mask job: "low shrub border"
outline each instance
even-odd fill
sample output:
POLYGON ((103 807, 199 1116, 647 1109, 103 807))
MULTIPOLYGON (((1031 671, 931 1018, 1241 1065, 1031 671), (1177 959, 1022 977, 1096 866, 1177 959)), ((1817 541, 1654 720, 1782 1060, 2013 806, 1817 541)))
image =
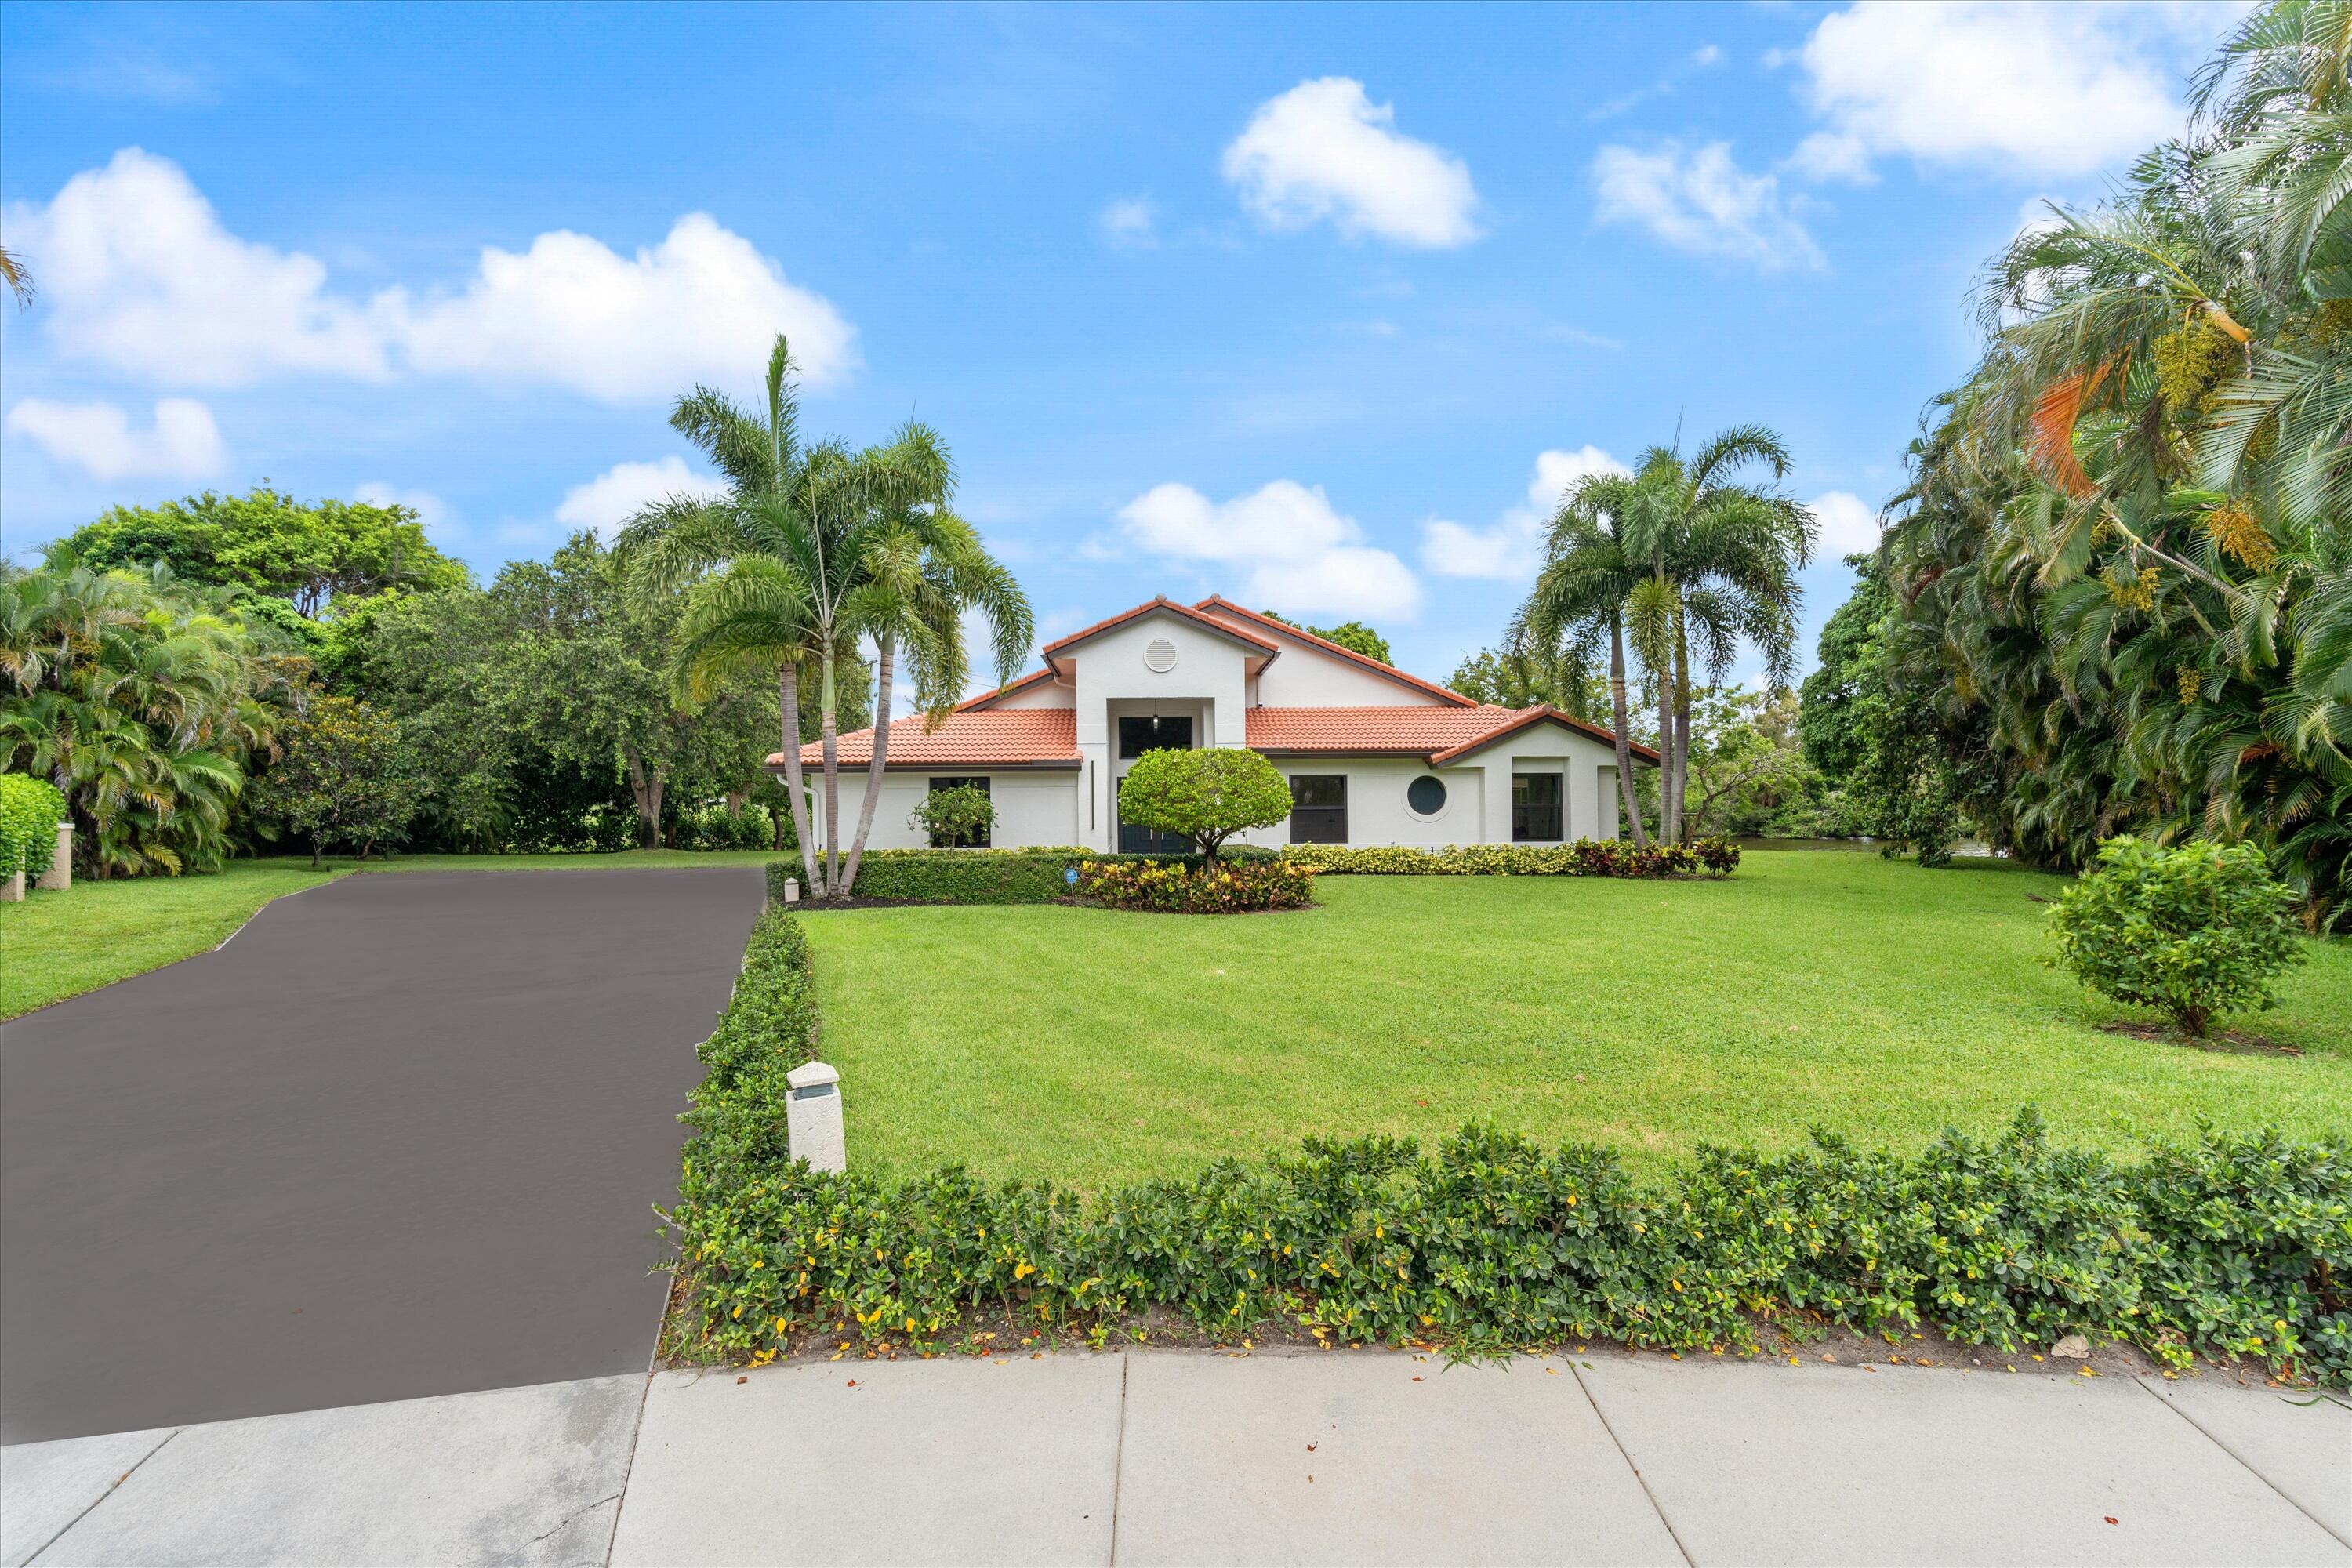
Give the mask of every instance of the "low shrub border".
POLYGON ((1334 845, 1294 845, 1282 851, 1283 858, 1328 874, 1602 876, 1655 878, 1694 875, 1702 870, 1718 877, 1730 874, 1739 863, 1741 850, 1727 838, 1715 837, 1683 845, 1653 845, 1640 848, 1624 840, 1580 840, 1559 846, 1478 845, 1424 849, 1409 847, 1352 847, 1334 845))
MULTIPOLYGON (((1047 903, 1068 898, 1073 891, 1065 873, 1089 861, 1104 864, 1200 864, 1199 858, 1108 855, 1074 846, 1010 849, 887 849, 867 851, 860 863, 853 895, 857 898, 926 902, 983 904, 1047 903)), ((770 902, 782 902, 784 881, 805 877, 798 859, 779 859, 765 868, 770 902)), ((1271 859, 1274 853, 1263 849, 1228 850, 1227 863, 1271 859)))
POLYGON ((1193 914, 1255 912, 1311 907, 1314 868, 1296 861, 1281 859, 1223 859, 1212 863, 1106 861, 1089 858, 1080 864, 1077 895, 1113 909, 1193 914))
POLYGON ((1791 1154, 1713 1150, 1664 1184, 1637 1184, 1606 1147, 1542 1149, 1525 1138, 1472 1124, 1425 1155, 1412 1139, 1307 1140, 1299 1151, 1083 1197, 1039 1182, 985 1183, 959 1166, 897 1179, 856 1169, 834 1176, 790 1161, 783 1132, 784 1073, 812 1053, 819 1025, 798 921, 772 907, 757 922, 735 996, 701 1053, 709 1075, 693 1096, 678 1203, 661 1215, 677 1277, 667 1347, 683 1360, 768 1362, 805 1336, 936 1354, 1003 1330, 1092 1340, 1139 1333, 1147 1312, 1221 1342, 1276 1330, 1329 1343, 1414 1342, 1480 1355, 1599 1338, 1646 1348, 1759 1350, 1759 1322, 1821 1320, 1868 1332, 1931 1325, 1958 1342, 2014 1350, 2074 1334, 2134 1343, 2171 1365, 2198 1353, 2252 1356, 2284 1374, 2352 1384, 2352 1142, 2208 1130, 2189 1144, 2153 1143, 2136 1163, 2051 1144, 2032 1109, 1991 1142, 1948 1133, 1916 1156, 1863 1151, 1828 1136, 1791 1154))

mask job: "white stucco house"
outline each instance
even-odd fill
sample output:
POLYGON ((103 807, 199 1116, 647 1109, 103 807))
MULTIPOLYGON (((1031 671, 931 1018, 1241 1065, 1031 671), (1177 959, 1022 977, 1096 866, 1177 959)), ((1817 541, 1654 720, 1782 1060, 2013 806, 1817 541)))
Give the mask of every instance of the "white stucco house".
MULTIPOLYGON (((1265 754, 1288 778, 1296 805, 1289 822, 1235 840, 1272 847, 1299 842, 1433 847, 1616 837, 1621 816, 1614 740, 1609 731, 1551 709, 1491 707, 1215 596, 1190 605, 1159 597, 1043 647, 1044 668, 962 704, 929 732, 919 715, 890 724, 871 847, 922 847, 929 840, 908 819, 927 792, 965 783, 987 791, 995 809, 992 847, 1074 846, 1101 850, 1157 851, 1184 847, 1118 819, 1118 784, 1137 756, 1161 747, 1248 747, 1265 754)), ((852 828, 872 763, 872 729, 839 738, 844 838, 852 828)), ((819 746, 802 747, 802 765, 813 774, 822 764, 819 746)), ((1657 752, 1636 743, 1633 755, 1654 765, 1657 752)))

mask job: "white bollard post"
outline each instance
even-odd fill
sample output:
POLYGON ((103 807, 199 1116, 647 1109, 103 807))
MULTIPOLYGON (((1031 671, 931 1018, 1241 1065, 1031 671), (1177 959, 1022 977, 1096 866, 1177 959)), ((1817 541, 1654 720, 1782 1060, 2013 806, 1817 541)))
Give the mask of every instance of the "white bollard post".
POLYGON ((71 857, 73 827, 69 822, 60 822, 57 826, 55 853, 49 866, 38 879, 37 887, 48 890, 66 890, 71 887, 71 857))
POLYGON ((805 1160, 813 1169, 838 1173, 846 1170, 842 1098, 838 1090, 839 1074, 835 1068, 821 1062, 809 1062, 788 1072, 788 1132, 790 1154, 795 1159, 805 1160))
POLYGON ((789 905, 799 901, 800 886, 797 878, 788 878, 784 885, 783 901, 789 905))

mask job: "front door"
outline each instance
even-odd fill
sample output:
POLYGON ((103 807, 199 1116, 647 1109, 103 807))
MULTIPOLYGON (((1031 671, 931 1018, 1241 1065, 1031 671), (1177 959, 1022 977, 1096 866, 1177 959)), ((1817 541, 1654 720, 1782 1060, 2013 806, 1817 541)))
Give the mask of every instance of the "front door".
MULTIPOLYGON (((1159 716, 1129 715, 1118 718, 1118 786, 1123 787, 1128 764, 1146 752, 1165 749, 1191 749, 1193 744, 1193 719, 1189 715, 1162 717, 1159 716)), ((1185 854, 1192 848, 1191 841, 1181 836, 1128 824, 1123 818, 1118 822, 1118 845, 1120 853, 1174 855, 1185 854)))

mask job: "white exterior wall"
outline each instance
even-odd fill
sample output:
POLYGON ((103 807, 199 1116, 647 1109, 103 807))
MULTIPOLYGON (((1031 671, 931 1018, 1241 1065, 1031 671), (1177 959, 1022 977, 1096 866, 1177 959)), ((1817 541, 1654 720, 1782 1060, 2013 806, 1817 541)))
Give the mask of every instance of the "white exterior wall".
MULTIPOLYGON (((1360 846, 1408 845, 1429 848, 1465 844, 1512 842, 1510 790, 1513 773, 1562 773, 1565 839, 1616 837, 1614 750, 1585 736, 1544 725, 1444 768, 1431 770, 1416 759, 1286 755, 1271 759, 1283 775, 1339 773, 1348 777, 1349 843, 1360 846), (1433 772, 1448 784, 1445 810, 1434 819, 1419 818, 1404 803, 1411 780, 1433 772)), ((1287 822, 1244 836, 1238 841, 1276 848, 1290 842, 1287 822)))
MULTIPOLYGON (((995 817, 991 846, 997 847, 1053 847, 1077 845, 1077 771, 1073 769, 990 772, 970 764, 940 764, 916 769, 886 768, 867 846, 872 848, 916 848, 929 847, 928 836, 909 825, 909 816, 927 794, 931 777, 988 777, 995 817)), ((867 777, 866 771, 844 769, 839 774, 845 851, 861 807, 867 777)), ((818 795, 814 831, 822 843, 822 780, 813 773, 811 781, 818 795)))
POLYGON ((1156 702, 1162 713, 1192 713, 1197 746, 1238 748, 1246 742, 1246 647, 1174 613, 1151 611, 1086 642, 1064 657, 1074 671, 1076 741, 1082 760, 1074 843, 1104 851, 1115 847, 1116 714, 1150 711, 1156 702), (1177 647, 1177 662, 1166 672, 1152 671, 1143 661, 1148 646, 1163 637, 1177 647))
POLYGON ((987 704, 992 709, 1066 709, 1074 706, 1075 696, 1071 687, 1056 679, 1036 682, 1016 692, 987 704))
POLYGON ((1416 687, 1381 675, 1299 639, 1284 636, 1279 628, 1252 627, 1254 633, 1277 642, 1285 651, 1253 681, 1253 705, 1273 707, 1356 707, 1443 706, 1444 700, 1416 687))

